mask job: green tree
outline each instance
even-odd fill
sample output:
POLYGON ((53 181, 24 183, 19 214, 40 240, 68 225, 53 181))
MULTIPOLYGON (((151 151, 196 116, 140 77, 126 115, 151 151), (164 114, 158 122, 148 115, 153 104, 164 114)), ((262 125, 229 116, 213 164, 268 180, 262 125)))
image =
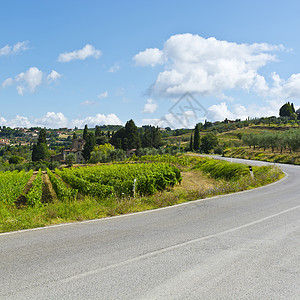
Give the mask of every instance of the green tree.
POLYGON ((209 133, 202 137, 201 142, 201 149, 204 153, 208 153, 218 145, 218 140, 215 134, 213 133, 209 133))
POLYGON ((280 108, 279 113, 280 117, 290 117, 294 112, 292 107, 288 101, 287 103, 286 103, 280 108))
POLYGON ((38 139, 37 144, 33 145, 32 157, 32 161, 36 161, 45 160, 49 158, 50 156, 46 142, 46 130, 41 128, 38 139))
POLYGON ((74 131, 72 139, 75 140, 73 139, 77 139, 76 131, 75 133, 74 131))
POLYGON ((136 148, 139 148, 140 142, 140 138, 138 133, 138 129, 133 120, 132 119, 128 121, 127 122, 125 125, 125 137, 127 140, 127 145, 123 145, 127 148, 123 149, 125 150, 136 148))
POLYGON ((86 141, 88 133, 88 129, 87 125, 85 125, 83 133, 83 139, 86 141))
POLYGON ((291 107, 293 111, 294 114, 295 112, 295 110, 294 105, 295 104, 291 103, 291 107))
POLYGON ((96 126, 95 129, 95 135, 96 139, 97 137, 101 137, 102 136, 102 132, 99 126, 96 126))
POLYGON ((70 167, 75 163, 76 163, 76 158, 74 154, 75 153, 69 153, 66 157, 66 161, 65 159, 66 164, 70 167))
POLYGON ((41 129, 39 133, 38 142, 39 143, 45 143, 46 145, 46 131, 45 129, 41 129))
POLYGON ((86 142, 83 147, 83 151, 82 153, 85 160, 85 161, 89 161, 90 157, 91 157, 91 153, 94 149, 95 145, 95 137, 93 133, 92 132, 88 132, 87 136, 85 142, 86 140, 86 142))
POLYGON ((198 123, 195 127, 194 136, 194 142, 193 149, 196 151, 198 151, 200 147, 200 132, 198 123))

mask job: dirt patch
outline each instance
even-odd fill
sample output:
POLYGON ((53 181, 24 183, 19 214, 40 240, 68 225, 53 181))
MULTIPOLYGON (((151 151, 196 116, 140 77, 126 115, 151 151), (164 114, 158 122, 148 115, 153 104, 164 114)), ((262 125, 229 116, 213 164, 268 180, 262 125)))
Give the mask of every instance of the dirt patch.
POLYGON ((181 172, 183 179, 179 187, 180 188, 188 190, 197 190, 195 191, 202 190, 206 190, 210 188, 214 187, 214 180, 204 175, 203 175, 201 171, 189 171, 185 172, 181 172))
POLYGON ((46 173, 42 175, 43 183, 42 202, 44 203, 48 203, 54 201, 52 200, 57 200, 57 197, 55 192, 53 188, 50 180, 47 174, 46 173))

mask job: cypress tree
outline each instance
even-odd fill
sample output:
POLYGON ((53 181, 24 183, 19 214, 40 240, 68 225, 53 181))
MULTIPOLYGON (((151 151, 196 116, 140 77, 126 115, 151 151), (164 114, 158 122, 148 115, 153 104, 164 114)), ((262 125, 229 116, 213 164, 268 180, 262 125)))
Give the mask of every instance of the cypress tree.
POLYGON ((194 145, 193 149, 196 151, 198 151, 200 147, 200 133, 198 123, 195 127, 194 138, 194 145))
POLYGON ((88 129, 87 125, 85 125, 83 133, 83 139, 86 140, 87 138, 88 133, 88 129))
POLYGON ((99 126, 96 126, 95 131, 95 137, 100 137, 102 134, 101 130, 99 126))
POLYGON ((190 151, 191 151, 195 150, 193 148, 193 134, 191 134, 190 143, 190 151))
POLYGON ((32 161, 36 161, 48 159, 50 155, 49 154, 49 153, 46 141, 46 130, 41 128, 38 139, 37 144, 33 145, 32 157, 32 161))
POLYGON ((295 104, 291 103, 291 107, 293 111, 294 114, 295 112, 295 110, 294 105, 295 104))
POLYGON ((87 135, 85 142, 86 140, 86 142, 83 147, 83 151, 82 154, 86 162, 87 161, 89 160, 91 156, 91 152, 94 150, 95 144, 95 137, 93 133, 91 132, 90 131, 87 135))

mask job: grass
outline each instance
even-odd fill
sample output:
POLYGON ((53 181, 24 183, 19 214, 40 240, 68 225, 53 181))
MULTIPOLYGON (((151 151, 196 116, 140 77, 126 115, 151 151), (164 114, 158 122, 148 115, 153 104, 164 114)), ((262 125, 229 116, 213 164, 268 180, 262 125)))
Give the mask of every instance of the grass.
MULTIPOLYGON (((177 165, 181 168, 183 180, 180 185, 162 191, 150 196, 145 196, 113 198, 111 197, 101 201, 89 196, 81 196, 74 201, 60 201, 55 197, 50 201, 42 205, 30 206, 25 205, 17 207, 16 205, 8 206, 2 205, 0 208, 0 232, 4 232, 30 228, 41 227, 56 224, 94 219, 136 212, 159 208, 205 198, 249 189, 267 184, 282 178, 284 175, 278 168, 270 167, 257 168, 254 180, 248 175, 242 176, 229 180, 212 178, 209 173, 207 173, 194 166, 199 166, 199 163, 209 161, 210 166, 216 166, 220 163, 216 160, 212 160, 205 158, 185 157, 177 159, 177 165)), ((159 158, 152 157, 154 160, 159 158)))
POLYGON ((281 153, 281 152, 277 150, 273 152, 272 153, 271 149, 265 149, 267 150, 257 148, 255 149, 247 147, 243 146, 245 147, 237 147, 229 148, 224 150, 224 156, 228 157, 232 157, 245 159, 265 161, 271 162, 282 163, 293 164, 300 165, 300 153, 298 152, 290 153, 289 151, 285 150, 281 153))

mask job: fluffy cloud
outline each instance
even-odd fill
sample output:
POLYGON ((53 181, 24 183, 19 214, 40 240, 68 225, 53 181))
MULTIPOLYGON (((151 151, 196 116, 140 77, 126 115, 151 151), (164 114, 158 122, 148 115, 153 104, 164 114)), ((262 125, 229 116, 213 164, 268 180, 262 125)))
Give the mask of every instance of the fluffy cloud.
POLYGON ((61 76, 62 75, 57 72, 58 71, 52 70, 50 74, 47 76, 47 80, 48 82, 52 82, 58 80, 61 76))
POLYGON ((2 88, 15 84, 16 88, 19 95, 23 95, 25 91, 29 92, 34 93, 39 86, 45 81, 49 82, 50 83, 57 80, 61 77, 61 74, 60 74, 54 70, 47 76, 40 70, 36 67, 31 67, 25 72, 19 73, 21 74, 16 75, 14 79, 10 78, 8 78, 2 82, 2 88))
POLYGON ((18 74, 15 78, 16 83, 17 81, 17 88, 19 95, 23 95, 23 90, 28 89, 32 94, 36 89, 42 82, 43 76, 43 72, 39 70, 39 69, 35 67, 31 67, 24 73, 22 73, 18 74))
POLYGON ((74 60, 84 60, 89 57, 93 57, 97 59, 102 55, 101 51, 96 49, 95 47, 89 44, 86 44, 82 49, 69 52, 61 53, 58 58, 58 61, 61 62, 68 62, 74 60))
POLYGON ((158 64, 162 64, 166 61, 165 60, 164 52, 156 48, 149 48, 142 52, 140 52, 136 55, 135 55, 133 59, 134 59, 137 66, 146 66, 150 65, 153 67, 158 64))
POLYGON ((108 96, 108 91, 106 91, 102 93, 97 96, 99 99, 107 98, 108 96))
POLYGON ((22 41, 24 42, 19 42, 12 46, 7 45, 1 48, 0 49, 0 56, 4 56, 11 55, 19 53, 28 49, 27 44, 28 46, 28 41, 22 41))
POLYGON ((98 114, 94 116, 87 117, 83 119, 73 119, 69 121, 67 117, 63 113, 59 112, 58 113, 52 112, 48 112, 40 118, 30 118, 23 116, 17 115, 12 119, 8 120, 0 116, 0 125, 8 126, 13 128, 18 127, 22 127, 29 128, 35 126, 50 128, 54 128, 55 129, 64 127, 73 128, 76 126, 80 128, 84 128, 85 123, 90 127, 94 127, 97 125, 123 125, 122 121, 114 114, 108 114, 106 115, 102 114, 98 114))
POLYGON ((7 122, 6 123, 5 125, 13 128, 18 127, 24 127, 28 128, 31 127, 31 123, 27 117, 16 115, 16 117, 10 120, 7 120, 3 119, 7 122))
POLYGON ((67 127, 68 125, 68 121, 66 117, 61 112, 57 113, 53 112, 46 112, 48 113, 40 118, 36 119, 35 120, 34 122, 36 125, 37 126, 49 128, 60 128, 67 127))
POLYGON ((75 119, 70 122, 72 128, 76 126, 80 128, 83 128, 86 123, 89 127, 94 127, 97 125, 122 125, 122 121, 114 114, 110 114, 106 115, 102 114, 97 114, 96 116, 92 116, 82 119, 75 119))
POLYGON ((224 98, 224 91, 232 89, 242 89, 246 90, 253 89, 262 92, 268 88, 262 76, 258 74, 258 70, 269 62, 277 60, 275 56, 272 52, 277 51, 284 50, 283 45, 275 46, 263 43, 259 44, 239 44, 226 41, 221 41, 214 38, 204 38, 198 35, 186 34, 179 34, 170 37, 165 43, 162 50, 156 49, 148 49, 137 54, 134 58, 136 64, 140 66, 164 64, 165 70, 159 73, 156 80, 149 90, 153 94, 165 97, 178 97, 186 92, 197 93, 203 96, 212 95, 224 98))
POLYGON ((231 120, 240 119, 244 120, 250 117, 259 117, 274 116, 278 116, 279 108, 284 104, 284 100, 269 100, 261 105, 251 104, 246 106, 238 104, 232 106, 231 111, 228 107, 227 103, 223 102, 219 104, 210 106, 208 109, 207 119, 211 121, 222 121, 226 118, 231 120))
POLYGON ((148 99, 146 104, 145 104, 142 112, 145 113, 151 113, 155 112, 158 106, 157 105, 152 99, 148 99))

